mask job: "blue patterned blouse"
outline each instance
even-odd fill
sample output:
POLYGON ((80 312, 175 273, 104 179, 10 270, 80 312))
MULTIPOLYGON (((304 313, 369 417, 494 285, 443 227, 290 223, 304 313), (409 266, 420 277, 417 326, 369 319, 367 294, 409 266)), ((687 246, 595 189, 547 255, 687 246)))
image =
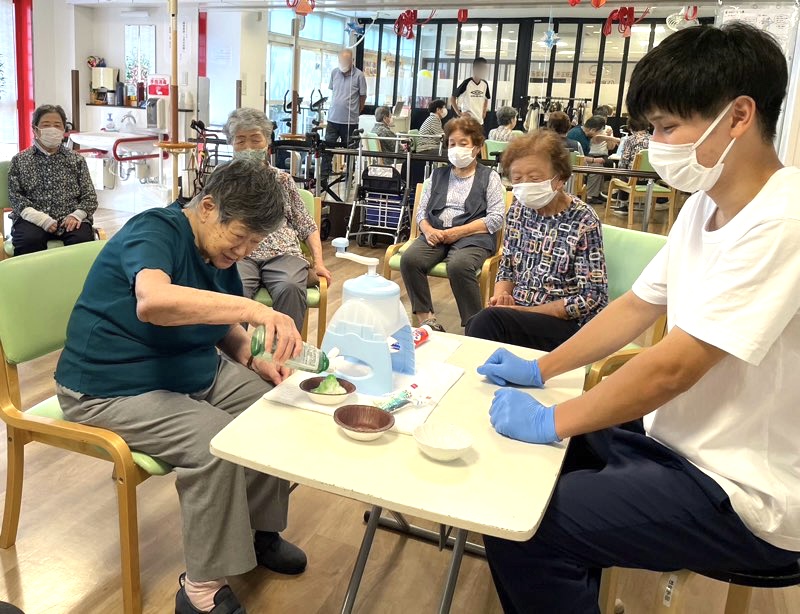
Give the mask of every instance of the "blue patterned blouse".
POLYGON ((600 221, 593 208, 574 196, 571 205, 556 216, 543 216, 515 200, 508 211, 502 256, 496 281, 510 281, 514 282, 513 297, 518 305, 533 306, 563 299, 568 317, 583 325, 608 304, 607 278, 600 221))

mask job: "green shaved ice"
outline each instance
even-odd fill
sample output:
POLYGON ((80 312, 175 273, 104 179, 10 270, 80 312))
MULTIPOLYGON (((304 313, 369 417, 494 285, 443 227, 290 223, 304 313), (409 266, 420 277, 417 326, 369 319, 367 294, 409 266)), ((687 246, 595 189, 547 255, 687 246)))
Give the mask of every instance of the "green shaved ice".
POLYGON ((312 390, 313 393, 322 394, 344 394, 347 392, 345 388, 340 385, 337 379, 334 375, 327 375, 317 387, 312 390))

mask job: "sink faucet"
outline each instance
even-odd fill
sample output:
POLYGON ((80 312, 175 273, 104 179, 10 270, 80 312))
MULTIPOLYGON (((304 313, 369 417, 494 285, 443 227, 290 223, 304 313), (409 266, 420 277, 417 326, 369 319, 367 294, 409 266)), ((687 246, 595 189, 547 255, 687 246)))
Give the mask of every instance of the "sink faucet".
POLYGON ((131 126, 135 126, 137 122, 132 112, 129 111, 125 114, 124 114, 120 121, 121 127, 124 129, 130 130, 131 126))

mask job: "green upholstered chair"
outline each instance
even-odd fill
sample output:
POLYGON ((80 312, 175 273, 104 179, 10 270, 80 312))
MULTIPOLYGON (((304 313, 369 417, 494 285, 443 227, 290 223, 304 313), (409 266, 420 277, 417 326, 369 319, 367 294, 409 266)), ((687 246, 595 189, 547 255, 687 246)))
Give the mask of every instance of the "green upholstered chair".
MULTIPOLYGON (((645 201, 647 191, 647 181, 633 178, 626 181, 616 178, 612 178, 609 184, 604 215, 604 219, 608 219, 611 206, 616 194, 621 192, 629 195, 628 219, 628 228, 632 228, 634 223, 634 205, 636 201, 645 201)), ((653 198, 666 198, 668 202, 668 214, 667 233, 672 227, 676 213, 676 190, 657 181, 653 187, 653 198)), ((655 172, 649 161, 649 153, 646 149, 639 152, 634 159, 632 169, 649 172, 655 172)))
MULTIPOLYGON (((308 330, 308 309, 318 309, 318 317, 317 345, 321 347, 327 324, 328 285, 326 279, 320 278, 315 286, 307 288, 307 309, 303 324, 302 336, 307 342, 308 330)), ((319 229, 321 222, 321 199, 314 196, 310 191, 300 189, 299 192, 309 212, 314 219, 319 229)), ((261 286, 253 299, 269 307, 273 307, 273 300, 266 289, 261 286)), ((302 243, 301 247, 305 255, 310 259, 311 255, 310 249, 306 243, 302 243)))
MULTIPOLYGON (((667 236, 626 229, 608 225, 604 225, 602 230, 604 251, 607 269, 609 302, 617 299, 631 289, 634 283, 644 269, 666 243, 667 236)), ((643 349, 641 345, 632 343, 613 355, 588 367, 584 390, 588 390, 643 349)), ((661 316, 644 337, 645 346, 653 345, 662 339, 666 331, 666 317, 661 316)))
POLYGON ((609 301, 614 300, 627 292, 647 265, 666 243, 667 236, 626 229, 608 225, 602 225, 603 241, 608 278, 609 301))
MULTIPOLYGON (((8 184, 8 174, 10 166, 10 161, 2 161, 0 164, 0 214, 0 250, 0 260, 14 255, 14 248, 10 239, 6 241, 6 233, 4 225, 5 219, 5 214, 10 210, 10 206, 8 184)), ((51 249, 64 246, 63 240, 51 240, 47 242, 47 249, 51 249)), ((105 232, 100 228, 95 225, 94 230, 97 238, 103 240, 107 238, 105 232)))
MULTIPOLYGON (((421 199, 424 184, 417 184, 415 192, 415 201, 411 218, 412 221, 409 240, 404 243, 389 246, 385 254, 383 265, 383 276, 389 280, 393 271, 399 271, 402 255, 419 235, 419 228, 415 221, 421 199)), ((483 302, 487 304, 493 290, 501 255, 503 239, 504 226, 498 233, 498 241, 496 250, 484 263, 478 274, 480 289, 483 302)), ((447 278, 447 263, 441 262, 430 269, 427 275, 442 278, 447 278)), ((511 192, 506 192, 506 200, 505 207, 507 212, 514 197, 511 192)))
POLYGON ((0 548, 7 549, 15 544, 19 521, 24 470, 24 448, 27 443, 38 442, 112 462, 118 501, 124 612, 130 614, 141 612, 136 486, 152 475, 166 475, 172 467, 154 458, 131 450, 121 437, 111 431, 65 421, 55 395, 23 412, 17 366, 61 349, 65 341, 67 322, 91 266, 106 242, 95 241, 8 259, 0 262, 0 406, 0 417, 6 424, 8 453, 6 496, 0 538, 0 548))
POLYGON ((483 159, 487 160, 494 164, 496 164, 499 172, 501 172, 501 162, 502 154, 507 148, 510 142, 504 141, 485 140, 482 152, 483 159))

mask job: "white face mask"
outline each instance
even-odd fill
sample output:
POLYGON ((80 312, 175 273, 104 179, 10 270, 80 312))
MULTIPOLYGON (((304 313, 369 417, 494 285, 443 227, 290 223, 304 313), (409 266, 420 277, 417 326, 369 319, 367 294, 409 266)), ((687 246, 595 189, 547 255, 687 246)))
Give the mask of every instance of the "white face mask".
POLYGON ((512 191, 515 198, 526 207, 536 210, 542 209, 552 202, 557 193, 553 188, 552 179, 539 182, 518 183, 513 185, 512 191))
POLYGON ((653 168, 667 184, 679 190, 690 193, 711 190, 717 182, 723 170, 725 159, 736 141, 734 137, 724 151, 716 164, 712 167, 705 167, 698 162, 696 150, 709 136, 731 109, 733 100, 712 123, 701 137, 694 143, 675 145, 655 142, 651 140, 649 146, 649 161, 653 168))
POLYGON ((45 148, 49 149, 53 149, 57 147, 62 143, 64 136, 64 132, 62 129, 53 127, 48 127, 44 128, 38 128, 38 139, 45 148))
POLYGON ((452 147, 448 149, 448 158, 452 165, 460 169, 468 167, 475 159, 475 155, 473 152, 473 148, 467 147, 452 147))
POLYGON ((346 73, 350 71, 351 67, 350 63, 344 63, 340 62, 339 65, 341 72, 346 73))
POLYGON ((267 147, 262 149, 248 149, 234 152, 233 157, 235 159, 242 159, 260 162, 265 162, 267 159, 268 151, 267 147))

